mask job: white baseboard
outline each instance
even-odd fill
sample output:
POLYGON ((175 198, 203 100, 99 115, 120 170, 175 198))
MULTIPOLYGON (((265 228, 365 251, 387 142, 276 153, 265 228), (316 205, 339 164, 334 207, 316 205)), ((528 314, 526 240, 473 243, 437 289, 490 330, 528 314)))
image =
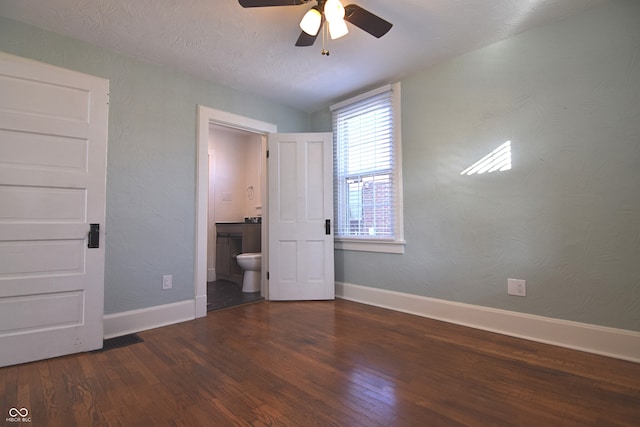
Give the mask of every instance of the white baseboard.
POLYGON ((187 300, 179 302, 107 315, 104 316, 104 338, 106 339, 156 328, 195 319, 195 312, 196 304, 195 300, 187 300))
POLYGON ((195 316, 196 318, 205 317, 207 314, 207 306, 208 298, 206 294, 202 295, 197 295, 195 298, 195 316))
POLYGON ((640 332, 619 329, 510 311, 437 299, 341 282, 336 282, 336 297, 344 299, 470 327, 592 353, 640 363, 640 332))

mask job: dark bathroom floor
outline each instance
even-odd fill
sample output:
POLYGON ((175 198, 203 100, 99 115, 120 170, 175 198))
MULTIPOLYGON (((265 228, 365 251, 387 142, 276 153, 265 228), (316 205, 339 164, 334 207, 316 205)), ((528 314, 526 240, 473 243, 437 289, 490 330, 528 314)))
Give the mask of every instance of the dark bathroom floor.
POLYGON ((242 293, 242 287, 232 282, 221 280, 207 283, 207 311, 212 311, 249 303, 259 301, 264 299, 260 294, 260 292, 246 293, 242 293))

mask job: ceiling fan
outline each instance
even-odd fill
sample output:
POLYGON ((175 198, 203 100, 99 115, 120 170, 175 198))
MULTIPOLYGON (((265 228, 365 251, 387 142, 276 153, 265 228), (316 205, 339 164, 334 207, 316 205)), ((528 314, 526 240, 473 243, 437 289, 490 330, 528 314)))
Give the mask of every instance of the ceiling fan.
MULTIPOLYGON (((297 46, 309 46, 313 45, 325 20, 328 24, 328 32, 333 40, 348 34, 347 21, 377 38, 383 37, 391 28, 392 24, 361 7, 354 4, 343 6, 339 0, 316 0, 317 4, 307 11, 300 23, 302 31, 295 44, 297 46)), ((239 4, 244 8, 299 5, 312 2, 309 0, 239 0, 239 4)), ((324 48, 322 53, 328 55, 324 48)))

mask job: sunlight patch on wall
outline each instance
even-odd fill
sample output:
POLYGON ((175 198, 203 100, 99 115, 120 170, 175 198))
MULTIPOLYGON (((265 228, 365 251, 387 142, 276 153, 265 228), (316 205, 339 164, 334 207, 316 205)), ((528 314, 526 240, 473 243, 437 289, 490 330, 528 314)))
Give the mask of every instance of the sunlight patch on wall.
POLYGON ((468 175, 488 173, 499 171, 506 171, 511 169, 511 141, 507 141, 501 145, 490 153, 460 173, 462 175, 468 175))

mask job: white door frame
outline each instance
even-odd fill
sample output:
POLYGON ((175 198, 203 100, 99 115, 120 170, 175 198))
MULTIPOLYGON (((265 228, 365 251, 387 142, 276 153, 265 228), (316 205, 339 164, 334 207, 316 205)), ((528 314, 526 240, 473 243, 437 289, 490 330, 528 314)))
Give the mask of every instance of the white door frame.
MULTIPOLYGON (((195 296, 195 318, 204 317, 207 313, 207 243, 208 208, 209 189, 208 158, 209 125, 211 124, 238 129, 266 136, 270 133, 277 133, 277 125, 198 105, 197 110, 196 166, 196 205, 194 278, 195 296)), ((268 253, 266 243, 269 236, 264 232, 269 219, 264 216, 268 213, 267 178, 268 170, 264 169, 261 177, 263 192, 262 198, 263 226, 262 240, 263 266, 268 265, 268 253)), ((266 277, 266 268, 263 268, 262 274, 263 278, 262 283, 266 285, 262 295, 268 299, 268 290, 266 277)), ((267 150, 263 142, 263 153, 267 150)))

